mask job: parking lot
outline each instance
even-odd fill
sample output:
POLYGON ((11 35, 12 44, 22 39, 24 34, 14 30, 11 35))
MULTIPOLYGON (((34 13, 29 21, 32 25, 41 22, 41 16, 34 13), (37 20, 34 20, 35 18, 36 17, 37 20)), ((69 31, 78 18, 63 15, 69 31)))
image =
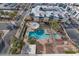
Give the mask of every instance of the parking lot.
POLYGON ((79 45, 79 32, 76 31, 76 29, 66 29, 67 32, 69 36, 75 43, 79 45))
POLYGON ((65 23, 63 23, 64 28, 65 28, 67 33, 71 39, 73 41, 77 44, 79 44, 79 32, 77 32, 77 27, 78 29, 79 25, 74 22, 73 22, 69 24, 65 23))
POLYGON ((77 25, 76 22, 72 21, 74 22, 69 21, 69 23, 65 22, 67 23, 63 23, 63 26, 67 29, 72 29, 79 28, 79 27, 78 23, 77 25))
POLYGON ((0 9, 16 9, 16 6, 19 4, 15 3, 3 3, 5 4, 0 4, 0 9))

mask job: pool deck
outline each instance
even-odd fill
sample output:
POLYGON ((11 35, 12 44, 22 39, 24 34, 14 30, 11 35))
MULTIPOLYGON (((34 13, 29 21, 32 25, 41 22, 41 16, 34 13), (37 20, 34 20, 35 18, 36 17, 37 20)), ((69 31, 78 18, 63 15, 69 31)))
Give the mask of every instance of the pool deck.
POLYGON ((42 40, 36 40, 43 45, 49 42, 49 43, 53 43, 54 42, 53 39, 46 39, 42 40))

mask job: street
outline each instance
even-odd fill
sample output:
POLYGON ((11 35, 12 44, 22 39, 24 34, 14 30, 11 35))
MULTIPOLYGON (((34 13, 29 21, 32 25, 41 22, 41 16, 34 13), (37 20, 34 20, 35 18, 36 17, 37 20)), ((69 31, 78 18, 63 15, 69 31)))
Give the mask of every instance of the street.
POLYGON ((8 27, 9 23, 0 23, 0 30, 8 30, 7 25, 8 27))
MULTIPOLYGON (((8 50, 10 46, 10 41, 15 34, 16 34, 17 30, 16 29, 12 30, 10 30, 6 27, 11 23, 0 23, 0 30, 9 30, 9 31, 4 38, 3 41, 5 44, 4 48, 2 50, 1 54, 8 54, 8 50)), ((25 9, 29 6, 32 6, 28 4, 27 3, 27 7, 26 5, 25 8, 22 10, 20 10, 21 14, 20 12, 21 16, 21 17, 18 18, 18 22, 16 17, 16 23, 18 23, 20 25, 22 22, 24 18, 25 20, 26 15, 30 14, 28 13, 29 11, 28 10, 24 11, 24 9, 25 9)), ((19 14, 16 16, 17 17, 19 14)), ((28 7, 28 9, 29 9, 29 8, 28 7)))
POLYGON ((2 51, 1 54, 6 54, 8 50, 10 45, 10 41, 12 38, 12 36, 14 36, 16 32, 16 30, 11 30, 13 31, 9 31, 6 36, 5 36, 3 40, 5 44, 5 46, 2 51))

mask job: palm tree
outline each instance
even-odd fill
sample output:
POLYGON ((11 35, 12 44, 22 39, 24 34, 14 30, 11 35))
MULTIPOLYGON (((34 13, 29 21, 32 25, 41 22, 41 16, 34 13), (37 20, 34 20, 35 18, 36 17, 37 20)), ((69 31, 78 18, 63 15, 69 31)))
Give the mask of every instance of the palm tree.
POLYGON ((6 16, 10 13, 6 12, 5 12, 1 10, 0 13, 2 15, 6 18, 6 16))
POLYGON ((12 54, 16 54, 20 53, 21 50, 24 44, 23 40, 20 40, 15 37, 14 37, 11 44, 12 44, 12 47, 10 49, 10 53, 12 54))
POLYGON ((54 28, 56 30, 58 30, 60 26, 59 25, 58 21, 51 21, 50 23, 53 29, 54 28))

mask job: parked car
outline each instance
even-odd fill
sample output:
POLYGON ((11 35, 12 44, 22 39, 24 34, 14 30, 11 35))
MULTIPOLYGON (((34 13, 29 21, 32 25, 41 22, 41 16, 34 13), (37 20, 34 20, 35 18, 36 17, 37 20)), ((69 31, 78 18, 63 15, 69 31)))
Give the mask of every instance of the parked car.
POLYGON ((8 29, 13 30, 14 29, 12 25, 8 25, 7 27, 8 29))

